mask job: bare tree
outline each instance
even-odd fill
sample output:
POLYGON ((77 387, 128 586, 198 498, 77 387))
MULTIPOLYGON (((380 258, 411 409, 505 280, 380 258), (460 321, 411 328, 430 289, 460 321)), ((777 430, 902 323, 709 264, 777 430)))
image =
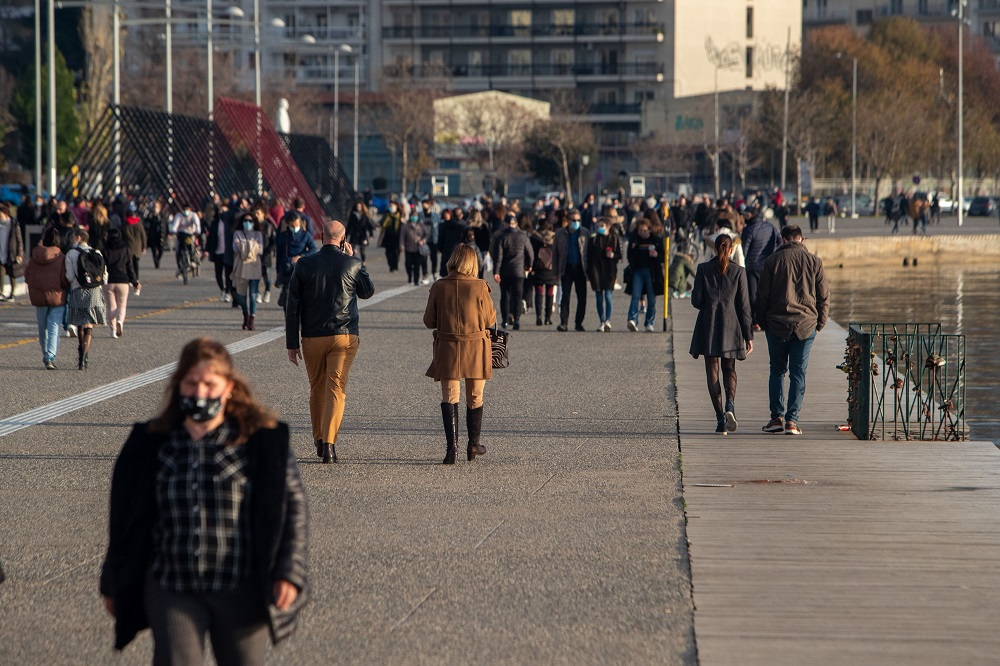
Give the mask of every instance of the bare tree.
POLYGON ((84 9, 79 28, 80 37, 85 49, 86 59, 85 77, 81 92, 81 113, 85 133, 89 135, 97 124, 111 99, 111 88, 113 80, 112 8, 106 5, 97 5, 84 9))
POLYGON ((7 134, 14 128, 15 120, 10 111, 13 100, 16 87, 16 79, 10 74, 6 68, 0 66, 0 167, 4 166, 3 159, 3 150, 7 134))
MULTIPOLYGON (((567 199, 572 200, 572 180, 570 172, 570 164, 576 164, 582 155, 593 153, 596 148, 596 140, 592 125, 582 121, 581 116, 586 112, 586 108, 573 91, 556 91, 550 98, 552 115, 548 120, 537 123, 530 132, 528 143, 530 149, 539 151, 543 157, 554 162, 561 186, 567 192, 567 199)), ((536 162, 535 173, 539 176, 539 169, 536 162)))

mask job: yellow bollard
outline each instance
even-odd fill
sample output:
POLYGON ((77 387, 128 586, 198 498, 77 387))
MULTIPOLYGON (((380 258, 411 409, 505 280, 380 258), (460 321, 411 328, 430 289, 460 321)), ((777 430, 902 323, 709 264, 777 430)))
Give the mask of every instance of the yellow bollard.
POLYGON ((669 300, 670 296, 669 289, 669 258, 670 240, 669 235, 666 235, 664 245, 664 282, 663 317, 663 332, 667 332, 667 320, 669 316, 669 300))

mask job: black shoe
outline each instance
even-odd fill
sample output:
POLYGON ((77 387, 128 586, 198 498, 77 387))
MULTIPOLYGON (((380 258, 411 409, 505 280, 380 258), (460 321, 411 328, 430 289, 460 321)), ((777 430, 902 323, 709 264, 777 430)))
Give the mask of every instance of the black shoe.
POLYGON ((468 436, 467 455, 467 460, 472 462, 478 454, 480 456, 486 454, 486 447, 480 444, 480 439, 482 423, 483 413, 484 408, 481 406, 475 409, 467 408, 466 413, 466 419, 468 436))
POLYGON ((557 326, 557 331, 562 332, 567 332, 569 327, 565 324, 561 324, 557 326))
POLYGON ((541 317, 536 317, 536 326, 541 326, 543 325, 543 321, 541 317))
POLYGON ((581 324, 576 324, 575 329, 575 331, 580 332, 584 332, 586 331, 585 327, 581 324))
POLYGON ((323 451, 324 449, 322 439, 318 439, 314 441, 316 452, 317 457, 322 458, 323 456, 323 451))
POLYGON ((515 321, 513 325, 513 330, 518 331, 516 330, 520 330, 520 326, 518 321, 515 321))
POLYGON ((336 454, 335 445, 333 444, 324 443, 323 448, 322 463, 327 464, 336 463, 338 459, 336 454))
POLYGON ((723 436, 727 435, 727 428, 726 419, 724 415, 717 416, 717 427, 715 433, 723 436))

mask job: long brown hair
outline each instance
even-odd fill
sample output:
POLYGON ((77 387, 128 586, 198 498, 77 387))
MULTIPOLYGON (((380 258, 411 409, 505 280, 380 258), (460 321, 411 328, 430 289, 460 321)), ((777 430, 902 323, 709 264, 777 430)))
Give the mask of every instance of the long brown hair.
POLYGON ((160 414, 150 422, 150 431, 165 433, 172 431, 182 423, 184 418, 179 406, 180 399, 179 386, 188 373, 199 364, 207 362, 213 364, 213 370, 234 384, 225 408, 226 419, 234 424, 238 431, 235 443, 242 444, 259 429, 276 427, 277 421, 276 415, 252 397, 246 379, 235 369, 230 354, 222 344, 208 337, 200 337, 190 342, 183 348, 176 368, 169 380, 165 392, 164 406, 160 414))
POLYGON ((725 274, 728 268, 730 261, 730 254, 732 250, 733 244, 732 238, 725 234, 721 233, 717 235, 714 245, 719 261, 720 273, 725 274))

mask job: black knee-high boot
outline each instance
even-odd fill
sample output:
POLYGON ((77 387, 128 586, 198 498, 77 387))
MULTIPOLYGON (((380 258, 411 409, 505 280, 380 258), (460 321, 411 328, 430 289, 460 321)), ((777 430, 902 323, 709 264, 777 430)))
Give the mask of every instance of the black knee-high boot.
POLYGON ((458 404, 441 402, 441 410, 447 445, 445 457, 442 464, 455 464, 456 458, 456 444, 458 436, 458 404))
POLYGON ((477 455, 486 455, 486 447, 480 444, 480 437, 482 425, 483 412, 484 406, 473 409, 467 406, 466 419, 468 435, 467 458, 468 461, 473 461, 477 455))
POLYGON ((544 325, 552 325, 552 320, 551 318, 553 310, 554 296, 546 294, 545 299, 545 306, 544 325))
MULTIPOLYGON (((540 326, 543 325, 543 296, 536 292, 534 298, 534 305, 536 313, 536 326, 540 326)), ((547 315, 547 310, 545 314, 547 315)))
POLYGON ((87 370, 88 366, 88 360, 89 348, 92 340, 93 328, 80 328, 78 334, 79 370, 87 370))

